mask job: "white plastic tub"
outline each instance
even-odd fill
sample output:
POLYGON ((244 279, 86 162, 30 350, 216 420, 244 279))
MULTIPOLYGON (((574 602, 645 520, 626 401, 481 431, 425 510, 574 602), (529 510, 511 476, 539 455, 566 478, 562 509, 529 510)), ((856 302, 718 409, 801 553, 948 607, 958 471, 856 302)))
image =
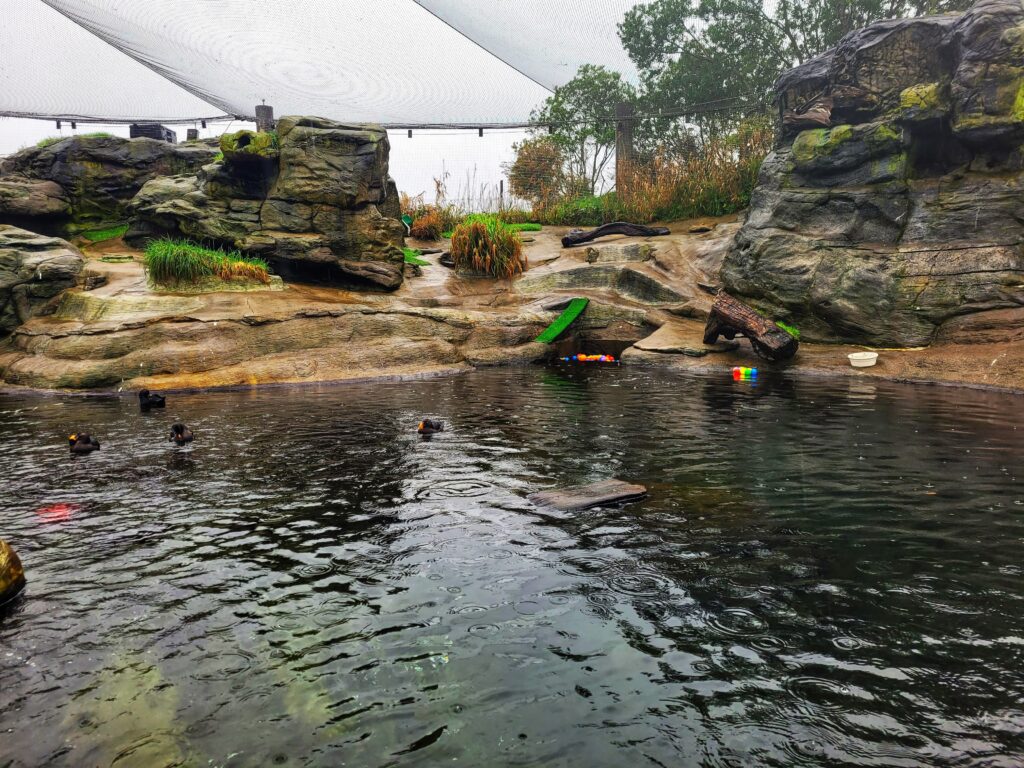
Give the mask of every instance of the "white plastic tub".
POLYGON ((876 364, 878 356, 878 352, 868 351, 850 353, 848 356, 850 363, 853 367, 870 367, 876 364))

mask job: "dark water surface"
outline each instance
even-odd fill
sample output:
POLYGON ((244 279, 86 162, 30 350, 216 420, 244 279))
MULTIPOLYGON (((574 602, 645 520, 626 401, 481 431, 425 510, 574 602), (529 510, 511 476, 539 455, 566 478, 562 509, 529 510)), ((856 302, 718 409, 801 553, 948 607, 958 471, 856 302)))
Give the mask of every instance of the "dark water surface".
POLYGON ((620 369, 581 372, 547 369, 484 372, 428 382, 173 396, 166 411, 141 416, 130 399, 0 397, 1 533, 22 556, 30 582, 26 596, 0 617, 0 766, 644 766, 1018 766, 1024 763, 1024 399, 965 390, 905 387, 856 381, 763 381, 756 387, 723 377, 683 377, 620 369), (534 490, 613 477, 649 485, 648 501, 565 515, 536 509, 525 497, 534 490), (70 459, 65 435, 85 426, 104 443, 99 454, 70 459), (165 442, 168 425, 179 416, 195 429, 197 442, 185 450, 165 442), (443 418, 449 430, 426 443, 413 432, 422 415, 443 418))

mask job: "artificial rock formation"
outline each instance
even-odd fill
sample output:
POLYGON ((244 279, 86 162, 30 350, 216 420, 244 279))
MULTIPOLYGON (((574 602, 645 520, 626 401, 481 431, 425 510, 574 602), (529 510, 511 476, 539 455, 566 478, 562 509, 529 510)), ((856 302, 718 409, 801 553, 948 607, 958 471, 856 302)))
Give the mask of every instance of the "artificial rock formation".
POLYGON ((778 147, 765 161, 746 221, 722 267, 724 287, 779 319, 797 325, 809 339, 853 341, 883 346, 923 346, 937 340, 1007 337, 1024 332, 1024 0, 979 0, 966 14, 880 22, 846 36, 835 49, 783 75, 776 85, 784 132, 778 147))
POLYGON ((122 224, 127 220, 127 204, 148 180, 161 176, 196 172, 214 158, 217 149, 201 143, 175 145, 146 138, 131 139, 103 136, 75 136, 40 146, 23 149, 0 162, 0 224, 11 224, 46 233, 65 235, 122 224))
POLYGON ((0 540, 0 607, 14 599, 24 588, 26 581, 22 564, 17 554, 6 541, 0 540))
POLYGON ((388 139, 385 130, 376 126, 348 125, 311 117, 285 117, 279 120, 276 133, 239 132, 221 138, 223 161, 209 164, 196 175, 155 179, 144 186, 132 203, 133 217, 127 240, 140 245, 148 238, 164 235, 182 236, 229 246, 267 259, 283 277, 307 281, 339 283, 393 290, 403 282, 402 224, 382 211, 394 213, 398 191, 388 176, 388 139))
POLYGON ((64 240, 40 235, 8 225, 0 225, 0 337, 6 336, 31 317, 53 311, 59 294, 77 283, 84 264, 83 255, 73 246, 64 240))

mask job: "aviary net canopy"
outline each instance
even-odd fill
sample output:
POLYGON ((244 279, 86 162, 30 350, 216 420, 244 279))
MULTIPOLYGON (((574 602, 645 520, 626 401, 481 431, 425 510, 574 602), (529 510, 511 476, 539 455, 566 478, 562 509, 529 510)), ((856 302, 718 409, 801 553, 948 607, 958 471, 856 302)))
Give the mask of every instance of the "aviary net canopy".
POLYGON ((595 63, 630 72, 629 62, 618 41, 617 24, 635 0, 552 2, 445 0, 293 0, 283 3, 240 0, 9 0, 0 34, 0 115, 79 118, 109 121, 197 119, 222 114, 247 118, 261 102, 274 106, 276 114, 314 114, 339 119, 400 125, 521 123, 549 93, 549 89, 572 78, 581 63, 595 63))

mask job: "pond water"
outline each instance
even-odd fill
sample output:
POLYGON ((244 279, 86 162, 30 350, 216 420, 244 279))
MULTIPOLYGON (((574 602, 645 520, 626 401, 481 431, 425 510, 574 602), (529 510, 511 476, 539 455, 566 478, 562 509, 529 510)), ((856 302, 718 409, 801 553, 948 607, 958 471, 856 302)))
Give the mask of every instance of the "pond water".
POLYGON ((166 411, 142 415, 130 399, 0 395, 1 535, 15 546, 26 566, 29 590, 0 616, 0 766, 384 766, 389 765, 650 766, 1018 766, 1024 761, 1024 412, 1019 398, 961 389, 912 388, 853 379, 735 382, 728 376, 686 377, 621 368, 594 370, 543 368, 487 371, 432 381, 171 396, 166 411), (610 477, 646 484, 650 498, 630 505, 569 514, 538 509, 525 498, 533 491, 610 477), (71 459, 65 435, 85 427, 103 442, 101 452, 71 459), (165 441, 169 425, 180 417, 196 430, 196 443, 182 450, 165 441), (426 442, 414 433, 423 415, 444 419, 448 430, 426 442))

